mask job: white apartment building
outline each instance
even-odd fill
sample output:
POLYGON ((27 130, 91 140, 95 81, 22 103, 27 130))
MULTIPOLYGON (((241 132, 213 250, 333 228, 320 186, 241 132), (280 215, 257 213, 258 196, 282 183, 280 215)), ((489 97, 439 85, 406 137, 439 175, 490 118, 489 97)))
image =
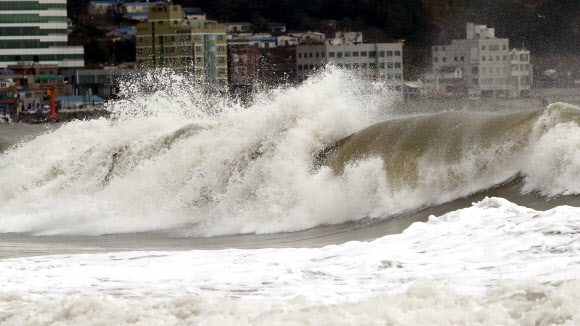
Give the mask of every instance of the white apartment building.
POLYGON ((458 68, 463 69, 463 77, 460 85, 456 83, 452 86, 454 91, 462 87, 470 97, 490 96, 501 97, 508 97, 510 93, 511 64, 509 46, 509 39, 495 37, 495 30, 484 25, 476 25, 467 22, 466 31, 466 39, 453 40, 451 45, 437 45, 432 47, 432 74, 436 74, 442 71, 458 68))
POLYGON ((523 49, 520 50, 516 49, 512 49, 510 53, 511 72, 510 83, 510 95, 513 97, 518 97, 528 95, 530 92, 531 86, 533 83, 533 69, 530 60, 530 51, 523 49))
POLYGON ((0 1, 0 68, 5 68, 9 65, 13 65, 23 62, 38 62, 42 64, 57 64, 59 68, 84 68, 84 50, 82 46, 68 47, 67 10, 67 0, 24 0, 22 1, 0 1))
POLYGON ((300 45, 296 47, 297 78, 304 79, 315 70, 325 66, 327 64, 332 63, 342 68, 351 70, 359 74, 364 77, 387 84, 389 88, 402 94, 403 70, 403 43, 346 43, 340 42, 336 45, 332 40, 328 40, 324 44, 314 45, 300 45))

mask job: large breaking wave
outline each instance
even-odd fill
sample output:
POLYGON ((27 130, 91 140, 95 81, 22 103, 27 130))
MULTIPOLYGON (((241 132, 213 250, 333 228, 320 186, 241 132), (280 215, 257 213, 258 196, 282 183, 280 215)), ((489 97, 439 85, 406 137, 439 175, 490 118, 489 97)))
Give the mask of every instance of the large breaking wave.
POLYGON ((425 206, 446 202, 496 185, 519 175, 526 179, 522 191, 542 193, 545 197, 580 193, 579 107, 557 103, 544 110, 506 113, 451 112, 400 118, 386 116, 391 100, 388 94, 375 92, 373 85, 339 70, 330 69, 300 86, 275 89, 259 93, 252 104, 244 105, 238 101, 197 91, 184 77, 166 75, 147 75, 140 82, 125 85, 125 98, 109 105, 113 118, 67 123, 60 128, 14 147, 0 155, 0 232, 31 232, 37 234, 101 234, 176 229, 183 235, 200 236, 246 233, 270 233, 300 230, 326 224, 336 224, 368 217, 384 217, 425 206), (155 92, 142 86, 157 83, 155 92))

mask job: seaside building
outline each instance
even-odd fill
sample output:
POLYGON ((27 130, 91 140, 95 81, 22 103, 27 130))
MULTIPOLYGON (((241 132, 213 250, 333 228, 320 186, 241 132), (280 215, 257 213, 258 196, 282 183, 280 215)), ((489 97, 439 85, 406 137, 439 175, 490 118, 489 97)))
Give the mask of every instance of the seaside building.
POLYGON ((450 97, 459 96, 475 98, 484 97, 518 97, 529 91, 531 83, 531 67, 529 63, 529 51, 523 50, 509 50, 509 38, 496 38, 494 28, 489 28, 485 25, 475 25, 471 23, 466 23, 466 39, 455 40, 449 45, 437 45, 432 47, 432 71, 423 77, 426 84, 423 95, 441 97, 450 97))
MULTIPOLYGON (((333 63, 339 67, 355 71, 365 78, 386 84, 389 89, 399 93, 402 97, 403 67, 403 43, 369 43, 351 42, 350 33, 348 38, 340 40, 328 39, 324 44, 314 45, 300 45, 296 47, 296 66, 297 78, 301 80, 305 79, 311 73, 317 69, 324 67, 327 63, 333 63)), ((356 36, 353 40, 360 41, 356 36)))
POLYGON ((248 93, 258 81, 258 73, 260 53, 258 44, 252 43, 247 40, 228 41, 228 69, 229 73, 228 78, 228 82, 230 89, 234 93, 239 92, 248 93))
POLYGON ((510 83, 510 95, 513 97, 525 96, 529 95, 533 81, 533 68, 530 62, 530 51, 525 49, 512 49, 510 53, 511 72, 510 83))
POLYGON ((84 67, 84 50, 82 46, 68 46, 68 37, 66 0, 52 0, 48 1, 38 0, 26 1, 0 1, 0 68, 24 62, 33 62, 45 64, 58 64, 59 71, 84 67))
POLYGON ((227 87, 227 58, 226 29, 224 25, 219 24, 215 21, 202 19, 184 19, 180 5, 156 5, 149 7, 148 17, 147 21, 137 25, 136 50, 138 68, 168 68, 179 69, 183 72, 194 73, 204 84, 227 87))

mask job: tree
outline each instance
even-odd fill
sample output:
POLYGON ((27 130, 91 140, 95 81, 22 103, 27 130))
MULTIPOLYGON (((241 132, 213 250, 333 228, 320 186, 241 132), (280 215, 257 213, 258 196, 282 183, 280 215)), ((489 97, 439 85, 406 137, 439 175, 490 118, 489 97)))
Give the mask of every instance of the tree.
POLYGON ((88 8, 90 4, 90 0, 68 0, 67 3, 67 11, 68 17, 72 18, 75 22, 77 22, 79 17, 80 16, 88 13, 88 8))

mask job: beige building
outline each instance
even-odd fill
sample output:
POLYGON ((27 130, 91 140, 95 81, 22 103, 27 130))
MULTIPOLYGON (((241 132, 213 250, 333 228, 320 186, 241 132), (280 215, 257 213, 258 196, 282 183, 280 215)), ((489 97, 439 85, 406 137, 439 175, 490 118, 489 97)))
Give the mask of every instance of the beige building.
POLYGON ((201 19, 183 19, 181 5, 156 5, 149 8, 147 21, 137 25, 136 46, 138 68, 169 68, 178 69, 184 72, 194 73, 200 81, 209 85, 227 86, 227 62, 226 27, 214 21, 201 19))

